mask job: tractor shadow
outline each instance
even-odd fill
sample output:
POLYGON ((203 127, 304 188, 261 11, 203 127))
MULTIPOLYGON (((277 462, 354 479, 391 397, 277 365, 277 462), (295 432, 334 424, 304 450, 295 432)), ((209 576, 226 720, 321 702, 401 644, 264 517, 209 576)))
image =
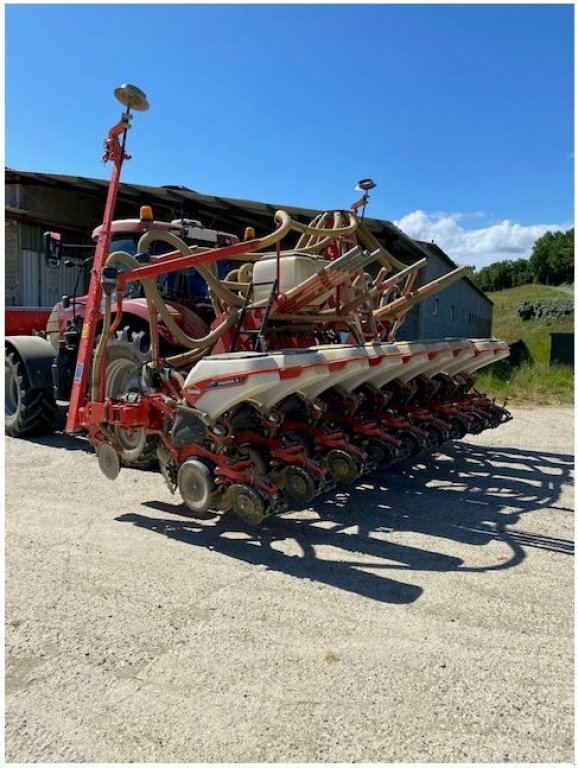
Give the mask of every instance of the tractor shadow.
POLYGON ((94 450, 88 440, 85 433, 69 434, 65 432, 67 413, 67 405, 60 402, 57 405, 56 430, 50 434, 44 434, 36 435, 32 433, 22 438, 31 443, 72 451, 82 451, 88 453, 94 453, 94 450))
POLYGON ((72 451, 82 451, 86 453, 94 453, 94 450, 85 435, 76 435, 68 434, 62 431, 58 431, 49 435, 29 436, 28 435, 23 438, 26 442, 61 449, 72 451))
POLYGON ((184 543, 213 550, 230 557, 299 578, 307 578, 381 602, 405 605, 417 600, 424 588, 401 580, 402 572, 484 572, 514 568, 524 560, 528 549, 537 548, 562 556, 574 554, 572 540, 513 528, 525 513, 551 507, 553 516, 573 514, 573 509, 557 505, 564 485, 572 484, 573 455, 481 446, 464 442, 451 444, 441 454, 401 464, 380 474, 376 472, 362 479, 353 490, 344 489, 318 499, 310 509, 268 519, 258 529, 250 529, 231 515, 188 516, 185 506, 146 501, 143 506, 170 515, 179 515, 178 520, 132 513, 116 518, 184 543), (468 547, 487 547, 496 541, 508 546, 489 549, 473 560, 482 565, 471 565, 462 558, 432 549, 432 538, 438 548, 444 549, 443 540, 468 547), (428 537, 415 546, 403 543, 403 533, 418 534, 428 537))

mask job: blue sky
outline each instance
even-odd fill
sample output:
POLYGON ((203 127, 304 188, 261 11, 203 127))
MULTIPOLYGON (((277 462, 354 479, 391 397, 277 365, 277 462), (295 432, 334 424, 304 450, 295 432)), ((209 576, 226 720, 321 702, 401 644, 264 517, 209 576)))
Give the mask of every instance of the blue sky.
POLYGON ((133 82, 147 92, 152 109, 135 117, 128 145, 133 158, 124 168, 124 181, 147 184, 180 184, 205 193, 322 208, 346 207, 355 199, 354 181, 369 174, 378 182, 368 214, 397 221, 410 235, 438 241, 457 261, 480 265, 499 258, 526 256, 533 240, 548 227, 566 226, 573 220, 573 6, 305 5, 10 5, 6 6, 6 165, 18 169, 107 178, 110 169, 100 163, 102 140, 121 112, 111 92, 122 82, 133 82))

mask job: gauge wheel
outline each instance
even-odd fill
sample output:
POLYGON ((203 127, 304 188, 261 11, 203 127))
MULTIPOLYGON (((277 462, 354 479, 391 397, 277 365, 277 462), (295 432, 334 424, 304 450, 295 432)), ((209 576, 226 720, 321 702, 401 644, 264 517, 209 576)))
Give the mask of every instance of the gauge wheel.
POLYGON ((215 501, 215 485, 214 476, 209 466, 199 459, 187 459, 179 468, 177 476, 178 489, 185 504, 190 510, 196 513, 203 513, 209 510, 215 501))
POLYGON ((285 467, 282 473, 283 483, 283 489, 286 494, 294 500, 302 504, 307 504, 316 496, 316 488, 314 480, 308 472, 300 467, 295 466, 285 467))
POLYGON ((401 453, 402 451, 402 458, 414 457, 418 455, 424 447, 422 443, 415 435, 410 432, 405 432, 398 436, 402 443, 401 453))
POLYGON ((431 452, 437 452, 444 441, 444 436, 440 428, 436 424, 431 424, 427 426, 428 437, 426 439, 426 443, 425 450, 431 452))

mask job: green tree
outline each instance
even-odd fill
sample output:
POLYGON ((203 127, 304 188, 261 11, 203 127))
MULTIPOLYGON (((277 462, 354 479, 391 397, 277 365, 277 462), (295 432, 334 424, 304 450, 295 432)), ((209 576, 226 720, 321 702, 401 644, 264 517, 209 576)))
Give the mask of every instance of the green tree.
POLYGON ((574 270, 574 228, 567 231, 547 232, 535 241, 530 259, 507 260, 495 262, 477 271, 472 278, 476 285, 485 292, 497 291, 533 282, 556 285, 573 280, 574 270))
POLYGON ((510 262, 512 271, 512 287, 523 285, 532 282, 532 273, 527 259, 517 259, 517 260, 510 262))
POLYGON ((557 284, 572 280, 574 269, 574 231, 572 229, 564 233, 556 233, 555 240, 550 256, 550 269, 553 281, 557 284))
POLYGON ((559 231, 554 233, 549 231, 535 241, 530 259, 530 268, 535 282, 557 285, 563 282, 572 280, 574 272, 574 228, 564 232, 559 231))
POLYGON ((473 278, 476 285, 485 291, 496 291, 522 284, 528 273, 527 260, 510 261, 508 260, 496 262, 483 268, 475 274, 473 278))
POLYGON ((550 262, 550 255, 554 242, 554 236, 552 232, 548 231, 535 241, 529 261, 534 281, 540 283, 549 284, 550 262))

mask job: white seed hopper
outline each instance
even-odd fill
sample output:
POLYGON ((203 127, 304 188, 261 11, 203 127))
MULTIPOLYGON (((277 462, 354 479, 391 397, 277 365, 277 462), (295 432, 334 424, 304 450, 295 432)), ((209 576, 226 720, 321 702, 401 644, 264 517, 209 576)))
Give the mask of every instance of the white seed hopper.
POLYGON ((459 372, 471 374, 479 369, 499 360, 506 358, 509 354, 509 345, 505 342, 492 339, 472 339, 476 352, 475 356, 462 367, 459 372))
MULTIPOLYGON (((279 293, 284 294, 293 289, 318 273, 322 268, 331 263, 317 256, 294 254, 280 256, 279 262, 279 293)), ((265 254, 260 260, 256 262, 253 268, 254 294, 254 301, 268 300, 272 284, 276 277, 277 271, 277 258, 275 254, 265 254)), ((317 306, 323 303, 331 292, 331 290, 312 300, 311 306, 317 306)))
POLYGON ((324 356, 314 348, 288 349, 269 352, 269 357, 273 360, 279 371, 279 382, 275 387, 261 391, 257 399, 265 409, 269 409, 291 395, 297 392, 307 393, 311 386, 324 382, 323 386, 329 386, 329 370, 324 356))
POLYGON ((395 343, 402 353, 404 364, 399 373, 395 378, 405 384, 422 372, 420 371, 429 365, 430 359, 426 345, 421 342, 416 342, 396 341, 395 343))
POLYGON ((379 358, 379 363, 372 363, 373 358, 370 355, 370 366, 367 377, 364 382, 378 389, 382 387, 387 383, 397 377, 400 372, 406 364, 403 353, 396 343, 380 343, 376 344, 366 345, 366 348, 373 350, 379 358))
MULTIPOLYGON (((350 384, 354 381, 363 378, 363 374, 369 369, 369 355, 364 347, 355 345, 335 345, 328 344, 315 347, 316 351, 322 355, 326 363, 328 370, 328 378, 316 382, 302 390, 306 396, 313 400, 328 388, 341 387, 347 391, 351 391, 350 384)), ((358 384, 353 383, 353 388, 358 384)))
POLYGON ((459 370, 463 368, 464 364, 472 359, 476 355, 476 350, 473 342, 468 339, 448 339, 453 351, 453 359, 444 366, 443 373, 451 376, 459 370))
POLYGON ((215 420, 232 407, 246 400, 258 400, 262 392, 279 386, 280 378, 278 366, 269 353, 249 352, 234 352, 205 357, 195 365, 186 377, 182 393, 187 401, 207 414, 210 419, 215 420))

